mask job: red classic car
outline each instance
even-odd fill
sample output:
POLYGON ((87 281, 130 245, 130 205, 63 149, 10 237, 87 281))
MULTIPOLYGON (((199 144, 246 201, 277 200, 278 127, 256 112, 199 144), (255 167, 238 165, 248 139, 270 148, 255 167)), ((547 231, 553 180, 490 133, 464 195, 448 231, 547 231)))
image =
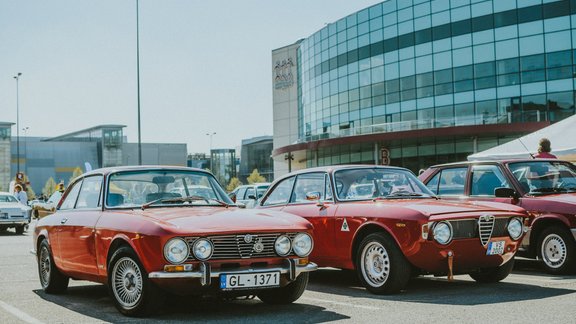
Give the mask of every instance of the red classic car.
POLYGON ((309 272, 318 267, 307 259, 313 247, 312 225, 304 219, 285 213, 241 209, 235 206, 211 174, 202 170, 179 167, 118 167, 91 171, 76 179, 66 191, 55 213, 39 220, 34 233, 34 252, 37 256, 39 276, 42 287, 48 293, 60 293, 66 290, 70 278, 93 281, 106 284, 117 309, 125 315, 138 316, 157 310, 161 305, 166 291, 183 295, 194 294, 219 294, 230 296, 256 295, 265 303, 280 304, 291 303, 300 297, 307 285, 309 272), (200 185, 210 189, 207 196, 190 194, 187 188, 200 185))
POLYGON ((445 199, 505 202, 525 208, 530 214, 530 227, 521 244, 519 255, 541 259, 546 270, 552 273, 576 273, 576 167, 571 163, 557 160, 529 159, 526 160, 461 162, 434 166, 425 171, 420 177, 434 193, 445 199))
POLYGON ((393 167, 363 166, 336 166, 307 169, 289 174, 275 181, 257 208, 261 210, 273 210, 282 211, 305 217, 314 225, 315 248, 309 258, 320 266, 355 269, 364 286, 373 293, 395 293, 404 288, 412 274, 453 275, 467 273, 478 282, 495 282, 504 279, 512 269, 514 256, 524 231, 523 225, 526 214, 522 209, 515 206, 495 203, 459 203, 440 201, 409 170, 393 167))

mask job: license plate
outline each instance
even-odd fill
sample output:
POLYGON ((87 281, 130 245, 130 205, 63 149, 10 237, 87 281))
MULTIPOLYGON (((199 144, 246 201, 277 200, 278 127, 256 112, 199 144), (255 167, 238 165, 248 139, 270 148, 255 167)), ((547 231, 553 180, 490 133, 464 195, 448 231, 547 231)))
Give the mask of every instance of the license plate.
POLYGON ((265 287, 275 287, 279 286, 280 282, 280 272, 260 272, 262 273, 240 274, 222 274, 220 277, 220 288, 226 290, 241 289, 245 289, 265 287))
POLYGON ((487 250, 487 255, 500 255, 504 253, 505 241, 495 241, 493 242, 489 242, 487 250))

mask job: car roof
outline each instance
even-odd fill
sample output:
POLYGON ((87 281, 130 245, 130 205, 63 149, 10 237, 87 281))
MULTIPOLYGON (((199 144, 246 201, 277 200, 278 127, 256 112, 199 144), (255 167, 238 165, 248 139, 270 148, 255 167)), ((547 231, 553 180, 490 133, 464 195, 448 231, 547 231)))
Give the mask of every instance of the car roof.
POLYGON ((481 164, 503 164, 523 162, 544 161, 567 162, 567 161, 555 159, 542 159, 516 159, 494 160, 487 160, 465 161, 456 162, 441 164, 433 165, 428 168, 440 168, 454 166, 459 166, 481 164))
POLYGON ((403 167, 389 166, 378 165, 368 164, 349 164, 347 165, 336 165, 316 167, 308 168, 295 171, 284 175, 278 178, 275 182, 280 179, 283 179, 288 177, 306 173, 321 172, 326 172, 331 173, 342 170, 354 169, 369 168, 390 169, 411 171, 403 167))
POLYGON ((156 165, 143 165, 141 166, 121 166, 113 167, 101 168, 86 172, 81 176, 87 176, 95 174, 105 174, 105 175, 117 172, 123 171, 158 170, 188 171, 196 171, 200 172, 209 173, 208 171, 201 169, 197 168, 193 168, 181 166, 156 165))

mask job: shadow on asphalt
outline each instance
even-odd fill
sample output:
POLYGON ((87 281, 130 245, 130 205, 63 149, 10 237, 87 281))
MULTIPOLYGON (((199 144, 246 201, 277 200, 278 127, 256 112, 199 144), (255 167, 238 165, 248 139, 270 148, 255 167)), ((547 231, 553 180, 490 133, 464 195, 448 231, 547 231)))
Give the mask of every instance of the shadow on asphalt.
POLYGON ((349 319, 348 316, 329 311, 322 307, 304 304, 298 301, 289 305, 271 305, 265 304, 258 299, 241 299, 227 300, 215 298, 182 297, 170 296, 167 301, 165 306, 160 313, 146 318, 135 318, 125 317, 117 311, 104 285, 83 285, 69 287, 67 293, 59 295, 46 294, 43 290, 33 290, 36 294, 45 300, 59 305, 70 310, 95 319, 115 323, 129 323, 186 322, 196 322, 215 321, 223 323, 315 323, 349 319))
MULTIPOLYGON (((528 300, 534 300, 576 293, 574 290, 549 287, 543 287, 527 283, 515 283, 503 281, 499 283, 485 284, 478 283, 466 276, 457 276, 455 280, 450 282, 444 277, 421 276, 411 279, 405 290, 398 294, 390 295, 374 295, 363 288, 354 271, 334 269, 321 269, 311 274, 308 290, 330 294, 346 296, 353 298, 372 298, 382 300, 398 301, 445 305, 478 305, 495 304, 528 300)), ((549 280, 575 279, 576 276, 558 276, 552 277, 542 272, 536 260, 526 260, 526 265, 522 262, 516 265, 513 273, 545 278, 549 280)))

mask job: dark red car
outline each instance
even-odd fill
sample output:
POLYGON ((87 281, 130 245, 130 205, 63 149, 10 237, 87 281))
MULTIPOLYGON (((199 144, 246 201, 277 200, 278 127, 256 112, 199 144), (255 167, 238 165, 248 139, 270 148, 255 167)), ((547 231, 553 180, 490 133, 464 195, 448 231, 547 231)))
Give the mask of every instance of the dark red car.
POLYGON ((361 281, 368 290, 375 293, 394 293, 404 288, 412 274, 432 274, 439 275, 468 274, 478 282, 495 282, 504 279, 512 269, 514 256, 524 231, 523 225, 526 214, 522 209, 512 205, 493 203, 460 203, 441 201, 408 170, 402 168, 370 166, 336 166, 307 169, 295 172, 278 179, 273 183, 257 208, 267 211, 273 210, 286 212, 305 217, 314 225, 315 248, 310 256, 311 260, 321 266, 356 270, 361 281))
POLYGON ((553 159, 529 159, 527 160, 492 161, 478 161, 446 164, 433 166, 420 175, 420 179, 436 194, 442 198, 461 201, 492 201, 509 203, 526 209, 530 214, 529 229, 521 245, 519 255, 540 259, 550 273, 576 273, 576 168, 572 163, 553 159))
POLYGON ((124 167, 95 170, 80 176, 68 187, 55 213, 39 220, 34 233, 34 251, 37 256, 39 276, 42 287, 48 293, 60 293, 66 290, 70 278, 107 284, 111 296, 120 312, 127 315, 143 315, 161 307, 165 291, 183 295, 218 294, 230 297, 256 295, 264 302, 275 304, 291 303, 300 297, 307 285, 309 272, 318 267, 307 259, 313 247, 312 225, 304 219, 285 213, 241 209, 235 206, 210 173, 196 169, 176 167, 124 167), (188 190, 199 186, 208 189, 194 194, 188 190))

